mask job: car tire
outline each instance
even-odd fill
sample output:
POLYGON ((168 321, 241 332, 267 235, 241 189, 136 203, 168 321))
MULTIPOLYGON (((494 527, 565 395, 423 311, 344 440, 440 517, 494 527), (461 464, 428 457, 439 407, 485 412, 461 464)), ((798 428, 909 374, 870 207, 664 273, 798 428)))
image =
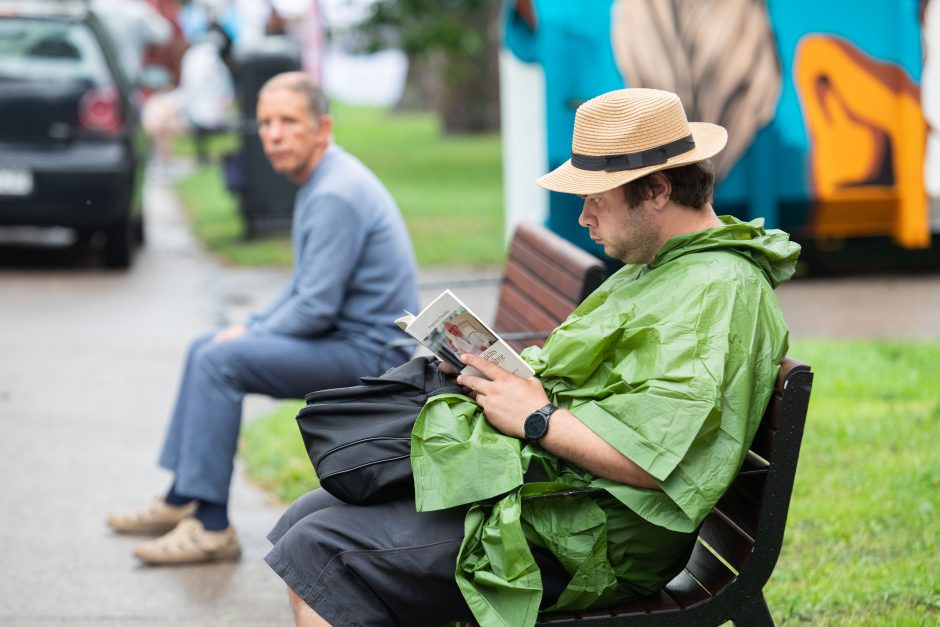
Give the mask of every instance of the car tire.
POLYGON ((146 233, 144 217, 141 215, 133 222, 133 229, 134 243, 141 248, 146 242, 146 233))
POLYGON ((125 269, 130 267, 134 244, 134 235, 130 219, 122 221, 105 228, 104 261, 106 268, 125 269))

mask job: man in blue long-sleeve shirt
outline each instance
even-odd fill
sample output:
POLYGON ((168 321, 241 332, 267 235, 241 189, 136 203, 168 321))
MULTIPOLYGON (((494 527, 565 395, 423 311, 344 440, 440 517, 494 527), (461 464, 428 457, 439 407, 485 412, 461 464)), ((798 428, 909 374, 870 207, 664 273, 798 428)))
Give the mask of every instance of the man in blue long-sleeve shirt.
MULTIPOLYGON (((375 371, 380 347, 400 334, 393 322, 404 310, 417 311, 416 269, 409 236, 394 200, 372 171, 332 142, 332 122, 323 92, 308 76, 295 71, 273 77, 260 91, 257 109, 260 139, 273 168, 301 186, 295 202, 292 231, 294 266, 290 281, 264 311, 237 325, 199 337, 190 347, 176 404, 160 457, 160 465, 174 473, 174 481, 167 495, 138 510, 108 517, 108 524, 117 531, 166 534, 135 548, 135 555, 146 562, 171 564, 237 558, 241 549, 227 514, 228 495, 241 418, 241 404, 245 393, 259 393, 281 398, 298 398, 313 390, 357 384, 359 376, 375 371)), ((401 362, 409 355, 396 351, 386 355, 383 369, 401 362)))

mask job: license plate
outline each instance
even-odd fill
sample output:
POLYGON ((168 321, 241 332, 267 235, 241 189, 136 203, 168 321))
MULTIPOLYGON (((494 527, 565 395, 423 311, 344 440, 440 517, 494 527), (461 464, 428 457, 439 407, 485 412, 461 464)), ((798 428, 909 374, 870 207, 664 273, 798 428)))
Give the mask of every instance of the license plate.
POLYGON ((0 168, 0 195, 13 196, 24 196, 30 194, 33 190, 34 183, 33 179, 33 175, 30 170, 18 168, 0 168))

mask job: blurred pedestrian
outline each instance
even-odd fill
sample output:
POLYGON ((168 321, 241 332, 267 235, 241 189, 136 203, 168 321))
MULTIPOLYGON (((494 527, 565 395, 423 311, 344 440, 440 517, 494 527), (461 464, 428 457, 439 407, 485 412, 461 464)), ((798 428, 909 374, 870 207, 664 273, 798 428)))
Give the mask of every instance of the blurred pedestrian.
POLYGON ((173 34, 173 25, 145 0, 92 0, 92 9, 103 23, 118 49, 120 62, 127 77, 134 85, 138 84, 141 78, 143 67, 144 52, 149 45, 169 44, 173 34))
POLYGON ((171 24, 172 32, 169 41, 148 45, 144 52, 142 86, 142 91, 147 97, 154 91, 178 85, 180 76, 180 68, 182 57, 189 44, 184 34, 181 23, 181 0, 148 0, 149 4, 171 24))
POLYGON ((143 127, 152 140, 157 164, 164 167, 170 162, 173 141, 178 137, 201 130, 213 130, 223 128, 228 120, 234 117, 235 94, 232 74, 225 60, 230 54, 232 42, 220 27, 212 27, 202 38, 188 48, 182 59, 180 84, 178 88, 151 96, 145 104, 142 115, 143 127))

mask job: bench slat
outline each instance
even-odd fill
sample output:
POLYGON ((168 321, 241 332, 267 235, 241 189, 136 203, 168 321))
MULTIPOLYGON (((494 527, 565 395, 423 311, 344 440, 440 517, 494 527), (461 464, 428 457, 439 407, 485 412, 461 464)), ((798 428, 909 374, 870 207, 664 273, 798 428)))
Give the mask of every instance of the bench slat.
POLYGON ((668 595, 662 590, 655 593, 644 598, 643 603, 647 613, 658 613, 674 611, 681 609, 676 601, 668 595))
MULTIPOLYGON (((552 231, 543 227, 528 223, 522 223, 517 226, 514 237, 522 243, 530 244, 544 256, 552 260, 560 267, 569 269, 571 273, 576 276, 584 277, 591 273, 593 268, 603 270, 603 264, 594 256, 564 239, 552 231)), ((579 301, 586 295, 582 292, 582 296, 571 296, 579 301)), ((596 286, 590 286, 590 291, 594 290, 596 286)))
POLYGON ((766 476, 765 474, 755 475, 738 475, 726 493, 719 501, 715 509, 735 524, 752 539, 756 536, 766 476))
POLYGON ((647 613, 647 607, 646 600, 641 598, 642 599, 637 599, 621 605, 616 608, 612 613, 613 615, 630 614, 638 614, 647 613))
MULTIPOLYGON (((531 332, 530 328, 523 318, 507 307, 503 307, 494 323, 494 330, 501 335, 505 336, 506 334, 514 332, 531 332)), ((525 348, 532 345, 541 346, 544 344, 544 339, 538 338, 521 340, 507 340, 507 342, 515 351, 520 352, 525 348)))
POLYGON ((700 530, 700 538, 707 543, 717 553, 740 573, 744 569, 746 562, 752 554, 753 546, 753 539, 744 534, 737 526, 731 524, 719 514, 713 512, 706 518, 700 530))
POLYGON ((771 459, 773 447, 776 432, 765 422, 760 425, 751 445, 751 450, 764 459, 771 459))
POLYGON ((526 321, 524 317, 518 314, 508 306, 504 305, 499 311, 494 322, 494 330, 500 333, 533 331, 526 321))
POLYGON ((529 273, 546 281, 567 301, 577 304, 581 299, 581 294, 586 268, 559 265, 559 260, 550 257, 534 248, 527 242, 521 242, 513 245, 508 258, 507 267, 518 267, 525 268, 529 273))
POLYGON ((649 613, 651 605, 654 609, 660 610, 664 608, 679 609, 675 602, 660 591, 650 597, 639 598, 609 609, 574 612, 564 612, 540 614, 537 625, 552 624, 595 618, 616 617, 631 615, 641 615, 649 613))
POLYGON ((736 575, 700 542, 696 542, 692 554, 686 567, 687 571, 694 577, 699 584, 713 596, 719 592, 728 584, 735 579, 736 575))
POLYGON ((775 389, 768 403, 768 406, 762 419, 762 424, 765 424, 776 431, 779 417, 780 405, 782 397, 782 390, 775 388, 775 389))
POLYGON ((703 588, 690 574, 687 570, 683 570, 680 574, 675 577, 670 583, 665 586, 664 590, 667 595, 673 599, 680 608, 684 608, 703 601, 711 597, 708 591, 703 588))
POLYGON ((529 298, 531 305, 549 313, 554 320, 563 321, 577 305, 579 301, 570 299, 556 290, 554 277, 547 273, 536 275, 528 269, 519 265, 510 264, 506 266, 504 278, 504 286, 511 286, 526 294, 529 298))
POLYGON ((552 331, 560 322, 546 313, 538 307, 534 307, 526 294, 520 291, 517 287, 510 284, 503 284, 500 293, 500 309, 507 308, 513 312, 519 318, 526 320, 527 330, 538 331, 552 331))

